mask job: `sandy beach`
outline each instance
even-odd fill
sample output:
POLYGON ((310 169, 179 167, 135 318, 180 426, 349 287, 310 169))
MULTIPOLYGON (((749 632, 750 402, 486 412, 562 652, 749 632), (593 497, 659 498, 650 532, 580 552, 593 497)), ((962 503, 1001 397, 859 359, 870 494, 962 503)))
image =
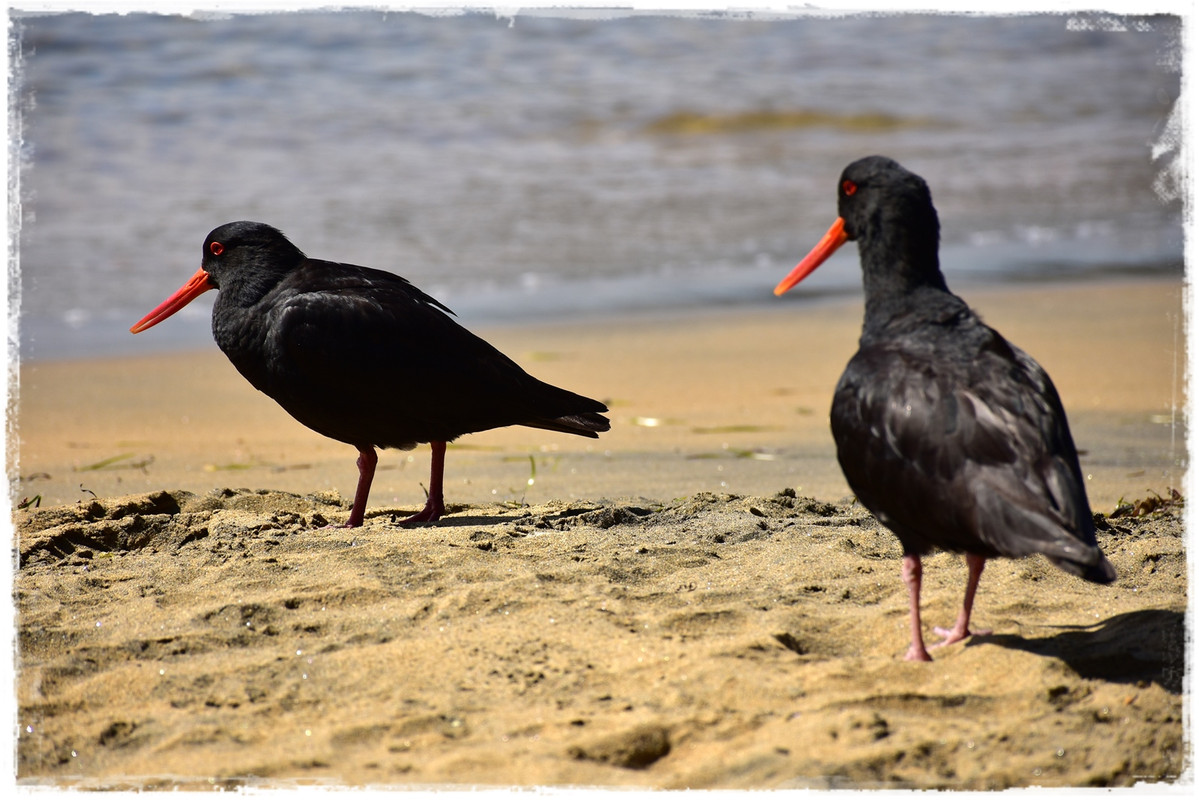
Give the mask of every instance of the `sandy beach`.
MULTIPOLYGON (((977 624, 994 632, 935 652, 933 665, 904 664, 907 610, 896 539, 854 502, 835 461, 827 411, 838 375, 857 346, 860 300, 493 328, 476 330, 540 378, 607 402, 614 428, 597 442, 519 427, 467 436, 449 447, 446 476, 447 518, 404 530, 394 521, 423 505, 429 450, 382 452, 364 528, 342 529, 356 478, 353 449, 306 430, 242 380, 217 349, 185 354, 22 364, 10 464, 20 564, 15 580, 18 636, 18 778, 21 785, 126 788, 270 786, 636 786, 652 788, 911 787, 968 789, 1173 783, 1194 768, 1182 723, 1187 583, 1181 490, 1186 460, 1182 282, 1158 280, 958 290, 994 326, 1049 370, 1069 412, 1104 550, 1121 576, 1112 587, 1086 585, 1039 559, 990 563, 976 605, 977 624)), ((951 622, 966 575, 960 557, 941 553, 925 562, 928 625, 951 622)))

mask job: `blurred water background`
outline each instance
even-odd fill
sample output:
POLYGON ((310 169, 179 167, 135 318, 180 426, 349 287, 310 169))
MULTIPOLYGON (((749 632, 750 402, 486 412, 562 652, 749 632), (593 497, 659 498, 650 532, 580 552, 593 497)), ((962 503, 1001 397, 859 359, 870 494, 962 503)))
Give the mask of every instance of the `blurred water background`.
POLYGON ((390 269, 446 302, 468 326, 619 313, 669 313, 734 304, 775 308, 860 291, 856 248, 848 247, 783 301, 770 291, 834 220, 836 180, 848 161, 872 153, 888 154, 929 180, 941 216, 944 266, 950 285, 1182 274, 1182 209, 1170 177, 1171 154, 1158 152, 1180 92, 1180 23, 1173 17, 901 15, 897 16, 633 15, 605 12, 423 14, 333 11, 219 16, 14 14, 15 81, 10 99, 20 126, 19 304, 22 359, 64 358, 208 347, 211 293, 151 333, 133 337, 127 328, 193 274, 207 231, 230 220, 253 219, 279 226, 309 255, 390 269))

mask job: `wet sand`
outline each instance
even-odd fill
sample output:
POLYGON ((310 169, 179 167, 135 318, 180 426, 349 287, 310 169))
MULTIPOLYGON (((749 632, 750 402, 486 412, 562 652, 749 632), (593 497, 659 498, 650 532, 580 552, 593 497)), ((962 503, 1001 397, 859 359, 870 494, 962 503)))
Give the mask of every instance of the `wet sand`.
MULTIPOLYGON (((1185 457, 1181 283, 1153 282, 961 292, 986 318, 1050 370, 1069 412, 1095 511, 1105 514, 1100 541, 1122 577, 1113 587, 1086 585, 1038 559, 989 564, 977 604, 978 625, 994 632, 935 652, 933 665, 905 664, 906 606, 895 539, 854 503, 836 465, 826 419, 832 387, 856 345, 861 303, 784 303, 768 311, 728 311, 478 330, 541 378, 609 402, 614 429, 596 442, 536 430, 510 429, 465 437, 448 451, 446 492, 451 514, 437 524, 402 530, 393 521, 422 505, 428 453, 384 451, 363 529, 341 530, 356 476, 353 449, 310 433, 243 382, 219 352, 21 365, 14 496, 31 504, 18 512, 18 777, 24 784, 98 787, 536 785, 677 788, 1119 786, 1179 779, 1188 747, 1181 730, 1186 569, 1181 505, 1155 501, 1181 485, 1185 457), (1140 517, 1117 507, 1147 498, 1140 517)), ((926 561, 928 625, 951 622, 965 575, 960 558, 942 553, 926 561)))

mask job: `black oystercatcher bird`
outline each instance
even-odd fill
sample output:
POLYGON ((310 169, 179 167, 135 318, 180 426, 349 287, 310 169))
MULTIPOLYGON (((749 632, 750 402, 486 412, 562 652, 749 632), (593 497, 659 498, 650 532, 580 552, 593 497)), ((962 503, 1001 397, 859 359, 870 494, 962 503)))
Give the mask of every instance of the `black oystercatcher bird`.
POLYGON ((838 185, 839 218, 821 241, 774 290, 780 296, 813 271, 847 240, 858 241, 865 293, 865 316, 859 348, 837 384, 830 415, 839 462, 850 486, 862 504, 899 538, 904 552, 902 574, 910 595, 911 643, 906 660, 931 660, 924 644, 920 618, 921 556, 936 548, 965 553, 968 575, 964 604, 952 629, 936 629, 945 638, 938 646, 970 637, 969 621, 975 592, 987 558, 1043 554, 1059 568, 1092 582, 1110 584, 1117 574, 1098 547, 1080 466, 1061 401, 1047 373, 1035 361, 988 326, 946 286, 938 261, 939 222, 926 182, 891 159, 873 155, 846 167, 838 185))
POLYGON ((409 449, 428 441, 433 449, 428 501, 422 510, 403 522, 434 522, 444 513, 443 474, 446 443, 463 434, 512 425, 522 425, 595 438, 610 427, 604 404, 535 379, 497 349, 454 322, 449 309, 402 278, 381 270, 308 258, 278 230, 265 224, 240 220, 217 228, 204 240, 202 266, 187 283, 130 329, 136 334, 169 317, 206 290, 220 289, 211 317, 214 339, 241 374, 309 429, 358 448, 360 475, 347 527, 361 526, 377 459, 375 447, 409 449))

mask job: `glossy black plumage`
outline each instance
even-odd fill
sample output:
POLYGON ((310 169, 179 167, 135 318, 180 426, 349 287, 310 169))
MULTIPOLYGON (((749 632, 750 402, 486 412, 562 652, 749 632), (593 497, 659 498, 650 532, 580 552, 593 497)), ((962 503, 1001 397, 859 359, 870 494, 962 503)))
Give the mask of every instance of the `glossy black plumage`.
POLYGON ((1115 571, 1098 548, 1078 458, 1061 401, 1047 373, 1029 356, 1006 341, 946 287, 938 262, 939 223, 926 183, 891 160, 875 156, 852 163, 842 174, 838 192, 840 217, 829 237, 780 286, 779 294, 806 276, 843 241, 858 240, 867 308, 859 348, 836 386, 830 420, 841 467, 858 500, 900 539, 905 555, 904 573, 912 593, 913 642, 907 658, 927 660, 919 625, 920 556, 938 548, 967 554, 970 571, 966 604, 947 642, 967 637, 970 607, 984 559, 1042 554, 1067 572, 1101 584, 1115 580, 1115 571))
POLYGON ((279 231, 263 223, 233 222, 215 229, 205 240, 201 269, 189 294, 187 285, 135 327, 135 333, 168 316, 208 287, 220 290, 213 308, 212 329, 217 344, 244 377, 310 429, 358 448, 366 462, 349 524, 361 524, 376 447, 409 449, 423 442, 435 443, 429 505, 414 520, 436 519, 441 491, 440 458, 446 443, 464 434, 511 425, 522 425, 593 437, 610 427, 602 403, 539 381, 489 344, 457 324, 446 307, 399 276, 375 269, 308 258, 279 231))

